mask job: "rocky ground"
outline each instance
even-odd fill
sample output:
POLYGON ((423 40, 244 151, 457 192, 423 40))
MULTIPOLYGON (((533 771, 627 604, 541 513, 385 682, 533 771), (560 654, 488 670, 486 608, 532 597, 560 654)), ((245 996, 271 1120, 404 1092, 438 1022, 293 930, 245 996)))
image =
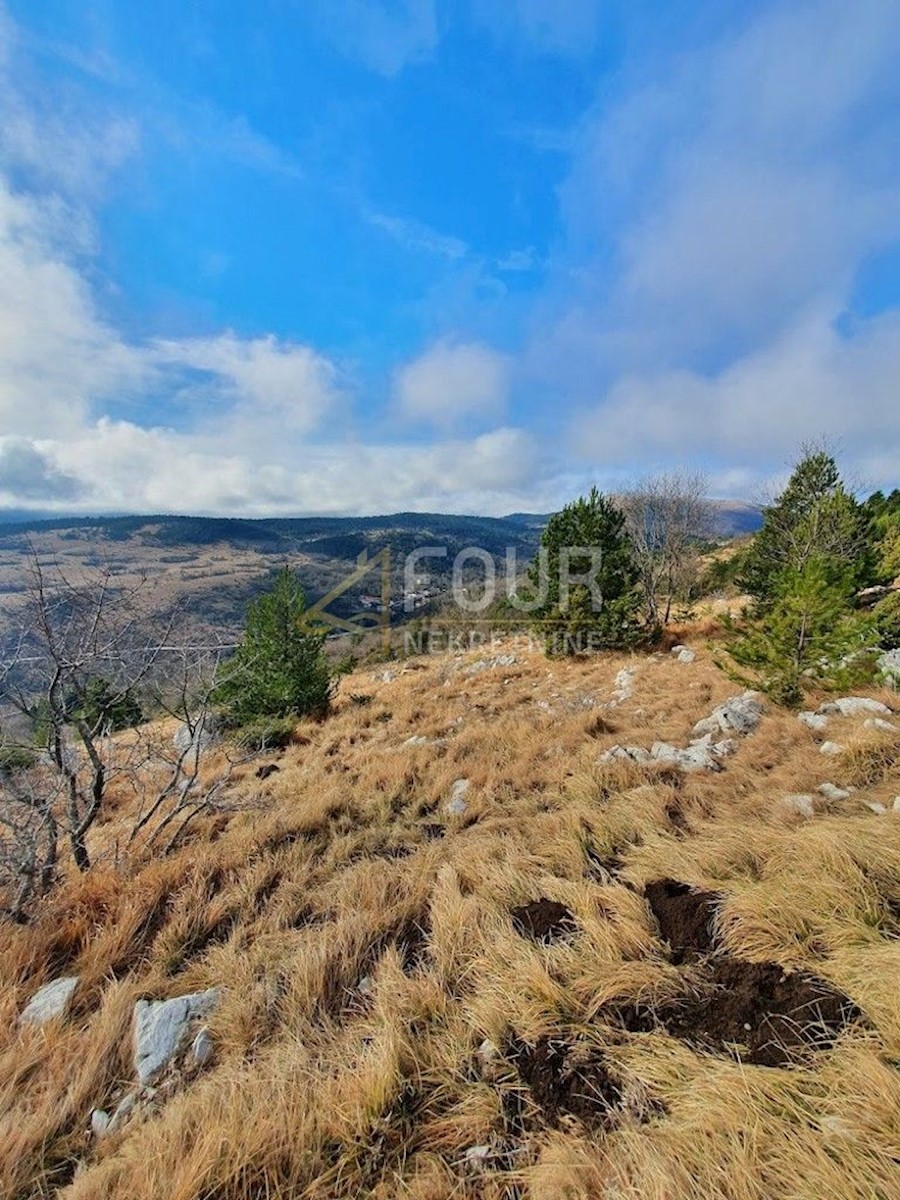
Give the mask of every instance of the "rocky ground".
MULTIPOLYGON (((896 691, 818 698, 798 717, 732 685, 696 631, 666 654, 556 662, 512 641, 473 653, 416 659, 343 678, 333 717, 301 726, 289 750, 244 765, 231 783, 227 809, 196 824, 192 841, 168 856, 127 861, 121 851, 137 800, 123 795, 94 832, 95 870, 64 882, 31 927, 0 926, 0 1193, 13 1197, 134 1198, 364 1197, 695 1200, 896 1196, 900 1162, 900 716, 896 691)), ((213 746, 206 770, 222 769, 213 746)))

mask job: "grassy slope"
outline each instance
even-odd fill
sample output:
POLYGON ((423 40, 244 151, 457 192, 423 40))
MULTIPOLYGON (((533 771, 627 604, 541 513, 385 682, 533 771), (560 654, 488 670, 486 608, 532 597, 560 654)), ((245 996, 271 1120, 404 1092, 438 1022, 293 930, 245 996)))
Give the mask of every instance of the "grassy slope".
MULTIPOLYGON (((788 713, 770 713, 718 776, 686 776, 628 765, 598 766, 598 754, 615 742, 685 741, 692 724, 735 690, 702 649, 695 664, 636 658, 634 697, 603 711, 624 656, 560 664, 520 650, 517 665, 466 675, 460 657, 419 660, 388 683, 364 674, 344 678, 333 719, 308 727, 264 783, 249 766, 235 796, 244 810, 213 820, 173 856, 66 881, 34 927, 0 931, 0 1196, 65 1195, 73 1200, 259 1200, 263 1197, 482 1197, 755 1200, 772 1197, 896 1198, 900 1139, 900 814, 872 814, 865 801, 889 803, 900 788, 895 745, 871 753, 859 720, 834 720, 828 733, 858 748, 840 762, 819 755, 814 735, 788 713), (813 970, 851 996, 871 1027, 847 1030, 834 1048, 788 1070, 767 1069, 694 1048, 663 1033, 625 1033, 610 1022, 604 1003, 625 996, 651 1003, 683 987, 638 889, 665 875, 724 893, 718 931, 725 947, 743 956, 813 970), (222 983, 226 998, 211 1023, 218 1054, 209 1069, 185 1076, 117 1134, 97 1143, 86 1129, 91 1108, 113 1104, 117 1088, 131 1077, 131 1013, 135 998, 175 995, 222 983), (548 1120, 507 1060, 480 1072, 474 1052, 486 1036, 503 1046, 511 1032, 531 1044, 547 1033, 604 1054, 628 1101, 608 1129, 588 1129, 571 1115, 548 1120), (40 983, 65 971, 83 978, 71 1019, 39 1031, 16 1029, 15 1015, 40 983), (509 909, 541 896, 563 901, 578 918, 577 937, 545 948, 516 934, 509 909), (814 789, 824 779, 866 786, 809 821, 785 811, 780 796, 814 789), (443 809, 455 779, 471 780, 467 813, 449 818, 443 809), (492 1148, 486 1171, 474 1174, 462 1160, 476 1144, 492 1148), (447 740, 438 745, 403 746, 412 734, 447 740)), ((120 843, 129 826, 130 799, 124 796, 95 836, 95 851, 120 843)))

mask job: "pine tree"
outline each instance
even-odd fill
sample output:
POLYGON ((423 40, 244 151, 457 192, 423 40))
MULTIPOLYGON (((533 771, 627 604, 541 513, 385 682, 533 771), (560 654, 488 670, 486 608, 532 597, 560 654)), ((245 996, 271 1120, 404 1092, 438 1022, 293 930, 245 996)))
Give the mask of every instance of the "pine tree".
POLYGON ((869 582, 875 569, 866 513, 843 485, 834 457, 822 451, 808 452, 796 466, 784 491, 763 513, 763 524, 745 558, 740 585, 755 599, 755 615, 764 615, 784 594, 790 580, 798 580, 813 560, 818 562, 816 569, 827 582, 849 587, 850 593, 869 582))
POLYGON ((292 571, 285 567, 277 576, 272 589, 249 603, 244 634, 234 655, 226 665, 217 695, 227 721, 233 725, 244 725, 265 718, 284 718, 308 714, 321 715, 327 710, 331 692, 331 670, 323 649, 325 632, 313 628, 307 623, 305 595, 292 571))
POLYGON ((838 683, 852 668, 854 653, 866 645, 867 624, 852 612, 850 605, 852 594, 852 573, 848 568, 842 576, 835 572, 834 563, 822 557, 811 557, 799 570, 789 569, 779 574, 776 594, 771 597, 764 620, 753 623, 731 642, 727 651, 738 666, 753 671, 753 678, 738 673, 737 679, 766 691, 776 702, 791 706, 799 705, 806 688, 838 683))
POLYGON ((635 588, 637 576, 621 510, 594 487, 588 495, 573 502, 551 517, 541 537, 541 552, 529 569, 530 582, 544 597, 535 614, 535 624, 543 636, 549 653, 571 654, 581 649, 620 648, 635 644, 642 635, 636 616, 640 600, 635 588), (576 582, 579 576, 588 577, 588 582, 576 582), (566 576, 575 582, 568 588, 566 576))

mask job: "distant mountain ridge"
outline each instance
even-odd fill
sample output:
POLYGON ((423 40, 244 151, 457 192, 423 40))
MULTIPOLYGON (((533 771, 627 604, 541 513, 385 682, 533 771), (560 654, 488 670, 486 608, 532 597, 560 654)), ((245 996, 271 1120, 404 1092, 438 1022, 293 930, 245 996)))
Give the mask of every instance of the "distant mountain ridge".
MULTIPOLYGON (((498 517, 458 514, 407 512, 370 516, 262 517, 258 518, 197 516, 166 514, 128 515, 61 515, 15 510, 0 510, 0 539, 30 533, 70 530, 94 530, 117 542, 153 528, 153 537, 157 544, 207 545, 221 541, 239 544, 285 544, 360 534, 369 545, 373 531, 406 530, 420 534, 432 532, 438 537, 469 538, 472 544, 482 544, 478 538, 486 539, 485 549, 496 546, 506 530, 515 545, 524 536, 539 534, 551 514, 517 512, 498 517)), ((724 537, 752 533, 761 525, 761 508, 743 501, 715 500, 715 534, 724 537)))

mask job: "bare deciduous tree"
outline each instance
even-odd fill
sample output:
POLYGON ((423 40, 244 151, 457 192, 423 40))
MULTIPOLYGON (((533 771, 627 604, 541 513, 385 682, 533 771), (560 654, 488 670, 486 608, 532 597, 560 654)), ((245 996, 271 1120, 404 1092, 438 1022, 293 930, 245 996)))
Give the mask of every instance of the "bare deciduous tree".
POLYGON ((141 586, 122 587, 109 567, 73 579, 56 564, 47 565, 32 553, 26 614, 0 675, 0 861, 0 891, 7 893, 6 912, 20 920, 30 899, 45 892, 56 876, 61 846, 67 844, 76 868, 83 871, 92 865, 87 836, 111 795, 129 795, 138 804, 127 846, 171 848, 197 816, 221 804, 236 761, 222 747, 215 774, 203 770, 214 740, 213 692, 223 652, 215 647, 193 647, 175 612, 155 617, 141 586), (142 724, 139 696, 148 715, 171 719, 142 724))
POLYGON ((688 586, 696 570, 698 543, 710 534, 713 521, 713 508, 706 498, 707 480, 702 474, 688 471, 673 471, 647 478, 622 495, 620 499, 643 594, 646 618, 650 625, 668 624, 675 597, 688 586))

